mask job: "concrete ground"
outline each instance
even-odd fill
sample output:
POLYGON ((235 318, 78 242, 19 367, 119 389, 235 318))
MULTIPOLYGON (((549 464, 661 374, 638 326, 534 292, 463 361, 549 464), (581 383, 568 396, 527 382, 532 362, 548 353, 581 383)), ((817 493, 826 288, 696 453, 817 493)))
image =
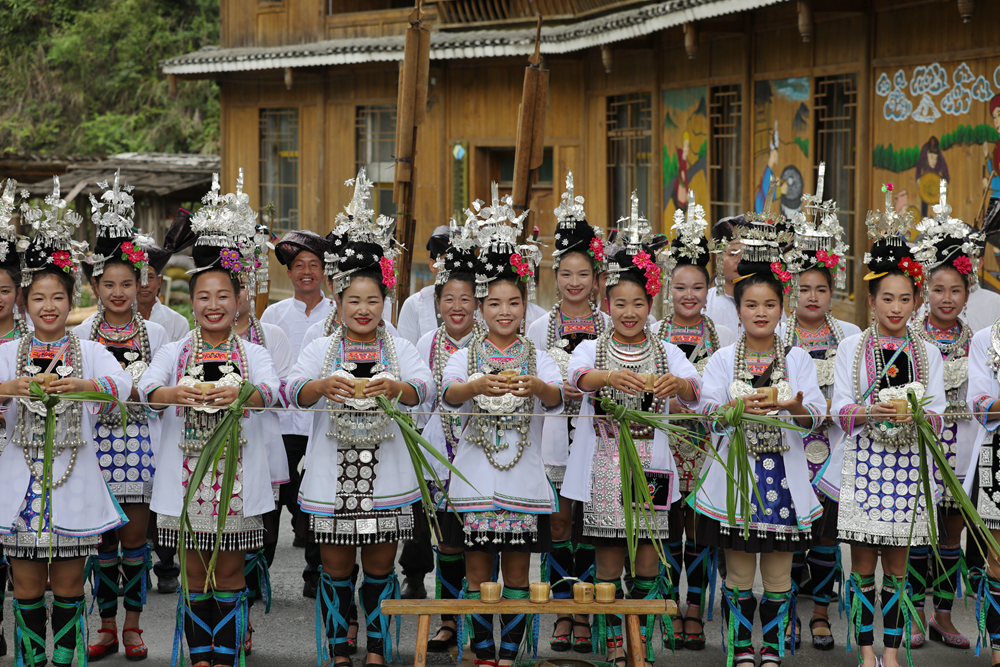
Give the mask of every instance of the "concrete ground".
MULTIPOLYGON (((265 617, 262 604, 254 608, 251 619, 255 629, 253 653, 247 659, 247 667, 263 667, 317 664, 315 631, 316 623, 315 601, 302 596, 303 551, 292 547, 287 515, 283 519, 282 533, 271 575, 273 594, 271 613, 265 617)), ((155 578, 143 618, 144 638, 149 648, 149 657, 144 663, 150 667, 166 667, 170 666, 177 602, 177 595, 162 595, 155 592, 155 578)), ((857 667, 857 652, 845 653, 847 623, 833 612, 833 626, 837 644, 834 650, 826 652, 817 651, 810 646, 808 629, 804 629, 802 647, 792 656, 785 657, 785 664, 803 667, 857 667)), ((701 651, 659 651, 656 656, 657 664, 683 664, 688 667, 725 665, 720 627, 719 595, 717 594, 713 621, 706 623, 707 648, 701 651)), ((928 642, 923 648, 913 651, 914 664, 954 667, 989 664, 989 652, 976 659, 973 650, 959 650, 928 642)), ((969 598, 968 609, 962 600, 956 603, 955 624, 975 643, 974 599, 969 598)), ((544 615, 541 621, 541 650, 538 657, 553 657, 593 659, 598 657, 569 653, 558 654, 547 648, 554 616, 544 615)), ((404 664, 412 664, 416 618, 406 616, 403 620, 400 650, 404 664)), ((10 645, 14 635, 10 600, 4 604, 4 631, 10 645)), ((453 665, 456 661, 452 653, 437 653, 428 655, 428 665, 453 665)), ((812 603, 811 599, 800 599, 797 616, 805 622, 811 617, 812 603)), ((110 667, 127 663, 121 651, 99 662, 110 667)), ((364 641, 362 628, 361 649, 354 657, 355 666, 364 665, 364 641)), ((96 636, 99 619, 95 610, 88 620, 92 634, 96 636)), ((0 667, 14 666, 13 650, 9 650, 7 656, 0 659, 0 667)), ((876 649, 881 650, 881 618, 876 616, 876 649)), ((426 578, 426 588, 433 594, 433 573, 426 578)), ((844 548, 844 566, 849 569, 849 550, 844 548)), ((464 661, 472 666, 472 655, 466 650, 464 661)), ((531 571, 535 577, 539 571, 537 557, 531 571)), ((758 618, 755 643, 760 643, 758 618)), ((432 634, 438 623, 435 618, 431 626, 432 634)), ((119 612, 119 628, 125 613, 119 612)), ((757 593, 762 592, 758 580, 757 593)))

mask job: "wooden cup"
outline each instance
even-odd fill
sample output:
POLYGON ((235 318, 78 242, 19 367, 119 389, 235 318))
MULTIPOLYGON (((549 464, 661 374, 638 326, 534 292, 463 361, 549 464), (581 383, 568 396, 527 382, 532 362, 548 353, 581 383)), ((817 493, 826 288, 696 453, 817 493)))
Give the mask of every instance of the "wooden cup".
POLYGON ((206 396, 206 392, 210 390, 215 388, 216 384, 213 382, 201 382, 193 385, 194 389, 201 392, 203 400, 206 396))
POLYGON ((586 582, 576 582, 573 586, 574 601, 578 603, 591 603, 594 599, 594 585, 586 582))
POLYGON ((43 388, 47 390, 51 382, 56 380, 60 377, 55 373, 41 373, 32 378, 42 384, 43 388))
POLYGON ((765 396, 765 401, 772 403, 776 403, 777 399, 777 387, 762 387, 757 389, 756 388, 757 393, 764 394, 765 396))
POLYGON ((502 370, 497 374, 505 378, 506 381, 509 385, 513 380, 513 379, 520 375, 519 371, 515 370, 502 370))
POLYGON ((548 603, 550 596, 550 584, 545 582, 533 582, 529 584, 529 594, 530 602, 535 603, 548 603))
POLYGON ((654 374, 646 373, 641 374, 645 381, 643 391, 647 393, 654 393, 654 387, 657 376, 654 374))
POLYGON ((614 602, 616 594, 616 586, 612 583, 603 582, 595 584, 595 599, 597 603, 609 604, 614 602))
POLYGON ((890 399, 888 402, 892 404, 896 411, 896 418, 904 417, 909 415, 909 405, 907 399, 890 399))
POLYGON ((364 378, 359 378, 354 380, 354 399, 361 399, 365 398, 364 392, 367 385, 370 379, 364 378))
POLYGON ((498 604, 501 600, 501 584, 497 582, 484 582, 480 584, 481 602, 491 604, 498 604))

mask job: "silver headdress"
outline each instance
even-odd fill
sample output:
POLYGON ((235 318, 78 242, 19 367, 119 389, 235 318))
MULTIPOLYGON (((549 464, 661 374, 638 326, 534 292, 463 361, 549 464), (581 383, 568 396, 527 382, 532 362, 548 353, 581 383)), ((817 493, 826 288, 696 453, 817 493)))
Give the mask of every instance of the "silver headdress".
MULTIPOLYGON (((643 252, 642 246, 651 240, 651 226, 647 219, 639 213, 637 191, 632 191, 630 216, 621 218, 617 221, 618 231, 616 242, 624 247, 625 255, 630 259, 638 253, 643 252)), ((608 256, 608 275, 606 281, 606 286, 613 286, 618 284, 620 273, 630 269, 632 265, 623 265, 620 252, 617 258, 608 256)))
POLYGON ((476 226, 476 235, 480 248, 480 272, 476 276, 476 296, 483 299, 487 296, 490 283, 501 278, 519 280, 527 283, 528 300, 534 299, 534 273, 541 260, 541 250, 534 244, 518 245, 517 240, 528 211, 516 215, 513 207, 512 198, 508 195, 501 198, 498 192, 498 184, 494 181, 491 186, 492 194, 492 205, 484 206, 481 200, 473 201, 471 210, 466 208, 467 224, 472 223, 476 226))
POLYGON ((593 260, 595 272, 601 273, 604 269, 604 228, 590 226, 587 222, 583 206, 584 198, 575 194, 573 176, 572 172, 568 172, 566 178, 566 190, 562 195, 561 202, 553 211, 557 219, 555 234, 555 249, 552 254, 553 268, 558 270, 562 257, 570 251, 577 251, 589 255, 593 260))
POLYGON ((200 272, 212 268, 222 268, 242 279, 247 288, 256 294, 255 247, 257 213, 249 204, 249 195, 243 192, 243 169, 239 168, 236 192, 221 195, 218 174, 213 174, 212 188, 203 199, 203 206, 191 217, 191 227, 198 237, 192 250, 195 267, 189 274, 200 272))
POLYGON ((148 275, 148 256, 145 250, 155 244, 153 238, 134 229, 134 200, 131 194, 133 187, 127 184, 120 184, 120 169, 116 171, 113 184, 110 188, 107 180, 97 183, 104 191, 99 202, 92 194, 90 198, 92 213, 92 221, 98 230, 94 251, 87 259, 93 268, 92 275, 95 279, 103 274, 106 261, 111 258, 120 255, 124 261, 128 261, 138 271, 141 285, 147 285, 148 275))
POLYGON ((344 185, 354 186, 354 193, 350 202, 336 218, 335 227, 329 238, 330 250, 325 253, 324 262, 325 273, 333 279, 336 292, 340 293, 350 285, 352 275, 358 271, 379 266, 382 274, 382 283, 390 293, 394 292, 396 281, 394 261, 400 250, 393 244, 394 221, 386 216, 376 216, 368 204, 373 183, 366 177, 365 168, 361 167, 356 178, 347 180, 344 185))
POLYGON ((839 211, 834 200, 823 200, 825 163, 820 163, 818 173, 816 195, 806 194, 802 195, 803 208, 813 214, 811 221, 802 211, 794 213, 791 222, 794 232, 794 247, 784 255, 788 270, 794 275, 789 300, 791 309, 798 308, 799 278, 802 273, 819 266, 829 269, 833 275, 835 288, 841 290, 846 287, 848 246, 843 239, 843 231, 837 215, 839 211))
POLYGON ((11 221, 16 210, 15 199, 16 181, 12 179, 7 179, 3 193, 0 197, 0 265, 14 264, 17 260, 16 251, 17 238, 15 227, 11 221))
POLYGON ((73 235, 83 219, 76 211, 69 209, 66 201, 61 198, 59 176, 53 176, 53 192, 45 198, 46 209, 31 207, 26 201, 21 203, 22 221, 34 231, 31 239, 23 238, 18 241, 17 248, 21 255, 22 287, 30 286, 36 272, 48 268, 56 268, 73 276, 75 280, 74 303, 78 303, 81 289, 80 268, 80 256, 86 244, 73 240, 73 235))
POLYGON ((452 217, 449 222, 449 248, 437 258, 434 266, 438 270, 435 279, 435 285, 444 285, 450 280, 452 273, 462 273, 474 275, 480 270, 479 261, 474 251, 477 246, 477 224, 475 220, 469 220, 463 227, 459 227, 456 219, 452 217))
POLYGON ((671 286, 673 272, 679 265, 693 265, 706 267, 715 244, 706 238, 707 221, 703 207, 695 202, 694 191, 688 191, 688 204, 686 212, 678 209, 674 212, 673 228, 675 232, 675 239, 668 247, 664 264, 665 313, 668 317, 673 314, 673 304, 671 286))
POLYGON ((950 262, 959 273, 968 277, 970 290, 976 290, 979 285, 978 277, 980 260, 985 244, 985 235, 959 219, 951 217, 952 208, 947 202, 947 181, 942 179, 940 183, 939 202, 932 207, 935 216, 925 218, 915 227, 922 235, 913 249, 913 255, 924 267, 928 275, 934 270, 950 262))

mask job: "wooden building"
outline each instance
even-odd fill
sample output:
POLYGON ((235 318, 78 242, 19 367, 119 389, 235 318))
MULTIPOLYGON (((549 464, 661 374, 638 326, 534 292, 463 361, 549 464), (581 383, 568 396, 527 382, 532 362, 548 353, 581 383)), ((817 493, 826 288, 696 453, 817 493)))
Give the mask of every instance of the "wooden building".
MULTIPOLYGON (((626 211, 633 188, 655 229, 668 230, 675 210, 686 205, 690 192, 709 210, 710 220, 761 207, 771 177, 781 177, 780 206, 794 210, 802 192, 813 193, 817 164, 826 162, 826 193, 837 200, 852 249, 849 288, 837 297, 838 315, 863 323, 865 316, 861 261, 867 246, 865 211, 883 206, 882 183, 894 183, 894 206, 922 217, 936 201, 940 179, 948 179, 954 215, 973 222, 987 190, 1000 197, 1000 178, 988 182, 1000 158, 1000 99, 1000 3, 984 0, 533 0, 423 0, 432 34, 430 86, 426 122, 419 127, 415 163, 417 228, 412 283, 416 288, 429 278, 423 244, 432 229, 489 192, 489 181, 510 182, 517 113, 526 58, 533 46, 533 11, 544 14, 541 51, 551 78, 545 129, 546 159, 533 184, 532 210, 543 237, 551 235, 563 177, 571 169, 592 223, 609 226, 626 211)), ((397 76, 411 3, 403 0, 221 0, 221 45, 162 62, 163 72, 176 79, 213 77, 220 84, 222 103, 222 164, 224 185, 232 190, 240 165, 253 203, 277 202, 276 232, 303 226, 325 234, 351 193, 343 184, 363 164, 379 184, 375 209, 390 214, 397 76)), ((1000 278, 992 246, 984 282, 998 290, 1000 278)), ((288 294, 282 271, 275 278, 275 297, 288 294)), ((542 281, 543 293, 552 296, 551 281, 542 281)))

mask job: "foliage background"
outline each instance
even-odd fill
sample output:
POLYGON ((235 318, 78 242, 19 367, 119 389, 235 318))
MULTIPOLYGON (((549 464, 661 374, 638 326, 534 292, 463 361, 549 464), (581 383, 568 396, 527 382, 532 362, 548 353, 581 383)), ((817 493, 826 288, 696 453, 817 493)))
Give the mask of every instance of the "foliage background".
POLYGON ((0 90, 5 91, 0 102, 0 153, 31 153, 105 155, 128 151, 218 153, 219 129, 219 91, 212 80, 178 81, 177 96, 170 97, 166 77, 158 69, 159 60, 219 43, 219 0, 3 0, 0 4, 0 90))

